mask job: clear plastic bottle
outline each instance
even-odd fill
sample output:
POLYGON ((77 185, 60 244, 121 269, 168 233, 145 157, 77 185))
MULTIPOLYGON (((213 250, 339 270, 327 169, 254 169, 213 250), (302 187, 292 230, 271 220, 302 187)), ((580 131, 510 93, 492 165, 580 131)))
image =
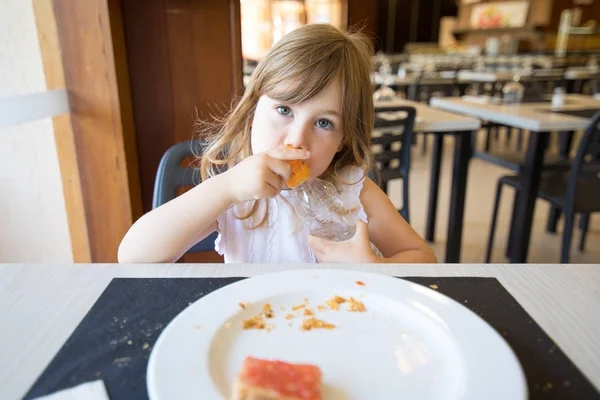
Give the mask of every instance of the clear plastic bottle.
POLYGON ((294 197, 294 206, 298 215, 303 221, 305 227, 310 235, 333 241, 344 241, 353 237, 356 231, 356 211, 350 210, 343 202, 335 187, 332 183, 319 179, 314 179, 303 183, 293 189, 294 197))

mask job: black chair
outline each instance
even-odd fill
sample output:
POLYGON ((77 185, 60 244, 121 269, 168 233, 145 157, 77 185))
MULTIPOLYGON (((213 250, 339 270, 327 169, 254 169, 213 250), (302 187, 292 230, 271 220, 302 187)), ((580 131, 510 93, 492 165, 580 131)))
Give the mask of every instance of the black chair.
POLYGON ((411 161, 411 144, 413 143, 414 127, 416 116, 416 111, 415 107, 402 106, 400 107, 375 107, 375 129, 371 139, 371 143, 379 176, 380 186, 387 195, 389 181, 395 179, 403 179, 403 205, 399 212, 408 223, 409 221, 409 176, 411 161))
MULTIPOLYGON (((411 100, 429 105, 432 97, 452 97, 458 94, 464 93, 464 88, 459 87, 458 77, 446 78, 439 76, 428 76, 420 75, 415 81, 407 90, 407 98, 411 100)), ((423 142, 421 152, 424 155, 427 151, 427 144, 428 132, 422 132, 423 138, 423 142)))
MULTIPOLYGON (((548 202, 554 207, 560 210, 565 216, 565 225, 562 244, 561 263, 569 263, 570 246, 574 224, 575 214, 582 214, 580 250, 583 250, 589 221, 589 213, 600 212, 600 159, 600 112, 597 112, 585 132, 577 150, 577 154, 573 161, 569 171, 544 171, 540 183, 538 197, 548 202)), ((490 261, 499 204, 503 186, 508 185, 514 187, 518 194, 521 183, 519 175, 507 175, 499 179, 497 189, 486 255, 486 262, 490 261)))
MULTIPOLYGON (((168 202, 176 197, 179 188, 197 185, 202 181, 198 170, 189 165, 182 166, 186 159, 194 156, 190 142, 181 142, 168 149, 163 156, 159 164, 154 189, 152 205, 154 209, 168 202)), ((213 233, 189 249, 187 253, 210 251, 214 250, 214 243, 218 233, 213 233)))

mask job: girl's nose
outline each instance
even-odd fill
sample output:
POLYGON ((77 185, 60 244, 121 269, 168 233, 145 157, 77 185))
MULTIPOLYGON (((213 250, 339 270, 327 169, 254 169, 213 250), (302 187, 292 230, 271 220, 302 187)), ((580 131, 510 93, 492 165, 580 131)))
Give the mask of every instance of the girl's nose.
POLYGON ((312 131, 312 125, 303 123, 292 127, 289 129, 285 138, 285 145, 305 150, 308 150, 307 146, 309 141, 310 135, 312 131))

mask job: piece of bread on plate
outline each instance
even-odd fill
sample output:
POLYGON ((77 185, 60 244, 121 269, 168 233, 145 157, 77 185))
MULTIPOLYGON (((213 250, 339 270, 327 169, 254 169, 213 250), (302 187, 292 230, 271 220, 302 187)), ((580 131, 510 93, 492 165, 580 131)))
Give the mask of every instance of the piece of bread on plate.
POLYGON ((306 364, 292 364, 280 361, 263 360, 252 357, 246 357, 233 390, 232 400, 322 400, 321 381, 322 375, 321 371, 317 366, 306 364))

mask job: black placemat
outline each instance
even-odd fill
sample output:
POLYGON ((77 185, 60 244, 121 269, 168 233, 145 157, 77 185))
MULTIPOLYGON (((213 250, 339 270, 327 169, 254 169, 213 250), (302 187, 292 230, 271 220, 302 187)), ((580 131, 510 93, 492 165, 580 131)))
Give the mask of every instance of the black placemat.
MULTIPOLYGON (((103 379, 111 400, 128 399, 146 399, 146 369, 150 351, 162 329, 182 310, 192 302, 219 288, 244 278, 171 278, 167 279, 119 278, 112 281, 24 398, 29 399, 96 379, 103 379)), ((405 279, 427 286, 436 284, 439 291, 468 307, 484 319, 505 338, 517 355, 526 375, 531 399, 600 399, 600 394, 556 345, 496 279, 464 277, 440 278, 411 277, 405 279)))

